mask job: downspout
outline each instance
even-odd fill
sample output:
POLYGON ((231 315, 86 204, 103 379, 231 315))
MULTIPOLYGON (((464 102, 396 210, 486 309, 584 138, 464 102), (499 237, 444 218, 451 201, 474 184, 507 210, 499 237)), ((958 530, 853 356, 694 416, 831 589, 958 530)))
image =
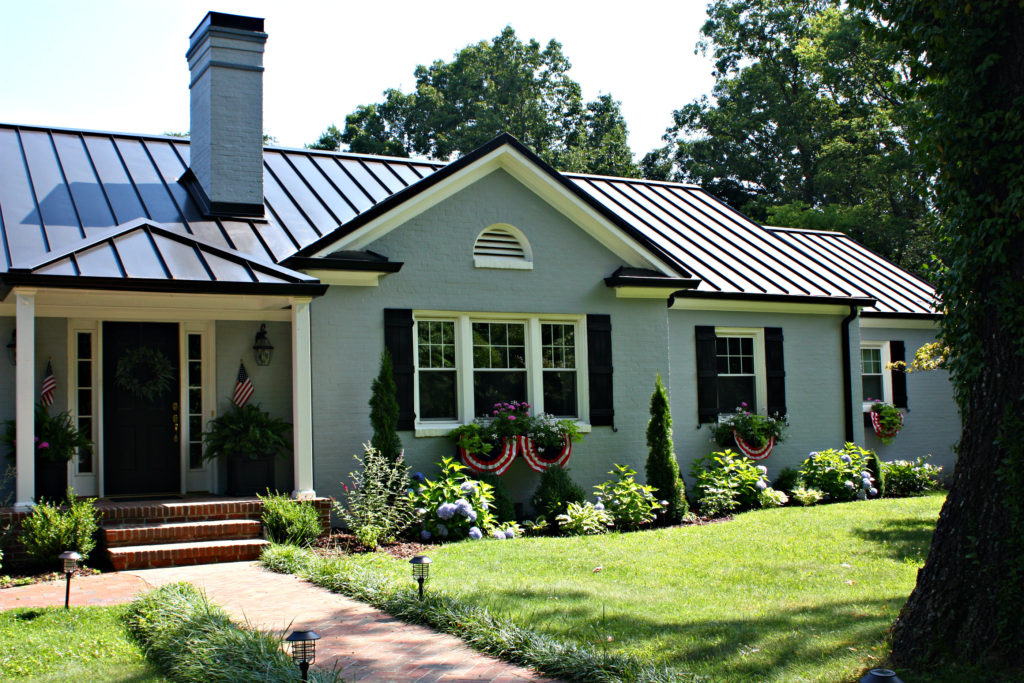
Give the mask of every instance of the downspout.
POLYGON ((852 397, 852 365, 850 353, 850 323, 859 315, 859 307, 851 305, 849 314, 841 321, 841 336, 842 350, 841 354, 843 371, 844 408, 845 442, 854 442, 854 427, 852 397))

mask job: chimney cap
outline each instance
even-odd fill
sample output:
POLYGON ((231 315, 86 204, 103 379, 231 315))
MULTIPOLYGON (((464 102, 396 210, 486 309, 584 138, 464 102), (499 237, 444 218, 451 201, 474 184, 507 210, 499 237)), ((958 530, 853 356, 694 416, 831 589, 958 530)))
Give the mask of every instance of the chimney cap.
POLYGON ((211 27, 218 27, 263 33, 264 29, 264 18, 253 17, 210 11, 199 24, 190 36, 190 39, 194 38, 200 32, 211 27))

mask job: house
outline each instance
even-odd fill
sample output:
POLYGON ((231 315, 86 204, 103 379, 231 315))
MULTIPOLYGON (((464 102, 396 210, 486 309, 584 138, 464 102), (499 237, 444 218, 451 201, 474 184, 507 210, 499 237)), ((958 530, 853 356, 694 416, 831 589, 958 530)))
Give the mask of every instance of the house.
MULTIPOLYGON (((693 185, 558 173, 510 136, 502 136, 451 163, 267 147, 262 143, 263 20, 210 12, 192 34, 187 55, 191 76, 191 139, 0 124, 0 338, 7 339, 12 364, 0 364, 0 417, 17 420, 15 504, 31 506, 35 481, 31 417, 48 362, 57 381, 54 410, 68 410, 96 446, 69 464, 68 481, 78 494, 110 497, 224 491, 225 471, 201 458, 203 425, 228 409, 242 359, 263 407, 294 422, 294 459, 278 466, 277 485, 299 496, 337 495, 370 433, 367 400, 383 349, 394 355, 406 458, 423 472, 455 449, 443 434, 504 400, 518 399, 579 422, 585 435, 568 466, 585 488, 601 481, 614 462, 643 471, 648 402, 658 372, 669 388, 681 467, 712 449, 706 424, 744 400, 758 411, 789 414, 787 438, 765 462, 772 474, 800 462, 811 451, 855 441, 892 458, 933 454, 933 462, 951 469, 960 422, 943 372, 906 374, 885 369, 934 338, 938 316, 932 287, 841 234, 760 226, 693 185), (153 350, 170 360, 173 389, 146 401, 116 376, 137 349, 153 350), (865 427, 863 398, 871 393, 906 409, 906 427, 893 444, 883 447, 865 427), (275 348, 268 365, 256 364, 252 348, 261 331, 275 348)), ((518 460, 504 477, 518 500, 528 500, 537 476, 518 460)))

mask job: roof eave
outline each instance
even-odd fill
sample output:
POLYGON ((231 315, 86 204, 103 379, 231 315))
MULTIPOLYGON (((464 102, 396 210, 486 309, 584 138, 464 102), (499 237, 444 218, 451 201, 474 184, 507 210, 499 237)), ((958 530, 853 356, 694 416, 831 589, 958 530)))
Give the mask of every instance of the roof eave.
POLYGON ((845 297, 769 294, 759 294, 736 292, 724 292, 689 290, 685 289, 672 293, 671 298, 736 300, 753 302, 807 304, 818 304, 865 307, 873 306, 877 303, 875 299, 868 297, 845 297))
POLYGON ((28 287, 169 293, 236 295, 290 296, 319 297, 326 292, 328 285, 317 282, 285 283, 233 282, 220 282, 156 279, 93 277, 58 275, 43 275, 12 271, 0 275, 0 300, 6 299, 12 288, 21 286, 28 287))
POLYGON ((404 265, 404 262, 392 261, 383 261, 293 256, 283 261, 281 265, 294 270, 320 270, 374 272, 387 274, 399 272, 404 265))

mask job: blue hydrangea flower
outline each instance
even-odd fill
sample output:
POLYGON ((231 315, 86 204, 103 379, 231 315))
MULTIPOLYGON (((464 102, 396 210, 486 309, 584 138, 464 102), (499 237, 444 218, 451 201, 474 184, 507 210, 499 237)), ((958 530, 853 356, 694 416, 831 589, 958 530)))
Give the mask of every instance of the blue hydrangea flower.
POLYGON ((506 529, 504 532, 504 537, 507 539, 514 539, 515 537, 515 531, 512 529, 506 529))
POLYGON ((873 487, 869 489, 869 494, 873 497, 878 496, 878 492, 877 488, 873 487))
POLYGON ((867 495, 865 491, 861 490, 857 492, 857 496, 858 500, 865 500, 867 499, 867 495))
POLYGON ((436 534, 440 537, 446 537, 449 535, 449 531, 446 525, 442 524, 438 524, 436 527, 436 534))
POLYGON ((852 481, 847 480, 843 482, 846 489, 851 491, 854 490, 855 486, 852 481))
POLYGON ((766 481, 763 479, 761 479, 756 483, 755 487, 756 485, 757 490, 762 491, 766 490, 768 487, 766 481))
POLYGON ((469 529, 468 535, 472 539, 477 540, 481 539, 483 535, 481 531, 478 527, 474 526, 469 529))
POLYGON ((477 520, 478 514, 475 510, 471 509, 470 508, 468 516, 467 517, 471 522, 475 522, 477 520))
POLYGON ((437 510, 437 517, 443 520, 448 520, 453 517, 457 510, 456 505, 449 503, 442 503, 437 510))
POLYGON ((813 459, 819 455, 819 453, 817 452, 810 452, 809 454, 809 458, 812 459, 813 459))
POLYGON ((606 508, 605 507, 603 503, 599 501, 594 505, 594 509, 597 510, 603 510, 606 508))
POLYGON ((415 514, 422 517, 422 516, 426 515, 427 511, 425 508, 416 508, 415 510, 415 514))
POLYGON ((867 472, 866 470, 861 472, 861 475, 862 479, 870 479, 872 478, 872 474, 868 471, 867 472))
POLYGON ((417 472, 412 475, 412 479, 418 482, 422 483, 426 481, 425 475, 421 472, 417 472))
POLYGON ((463 493, 470 494, 476 491, 476 483, 472 481, 466 481, 461 484, 460 489, 463 493))
POLYGON ((497 539, 498 540, 505 540, 505 534, 503 531, 495 529, 492 533, 493 538, 497 539))
POLYGON ((843 463, 848 465, 852 463, 852 459, 849 455, 843 454, 840 458, 840 459, 843 463))
POLYGON ((872 488, 872 483, 870 479, 863 479, 862 482, 862 488, 865 490, 872 488))
POLYGON ((762 475, 766 475, 767 473, 767 467, 762 465, 763 466, 757 466, 757 468, 756 468, 762 475))
POLYGON ((430 531, 425 529, 421 531, 421 540, 426 541, 430 539, 432 535, 430 531))

